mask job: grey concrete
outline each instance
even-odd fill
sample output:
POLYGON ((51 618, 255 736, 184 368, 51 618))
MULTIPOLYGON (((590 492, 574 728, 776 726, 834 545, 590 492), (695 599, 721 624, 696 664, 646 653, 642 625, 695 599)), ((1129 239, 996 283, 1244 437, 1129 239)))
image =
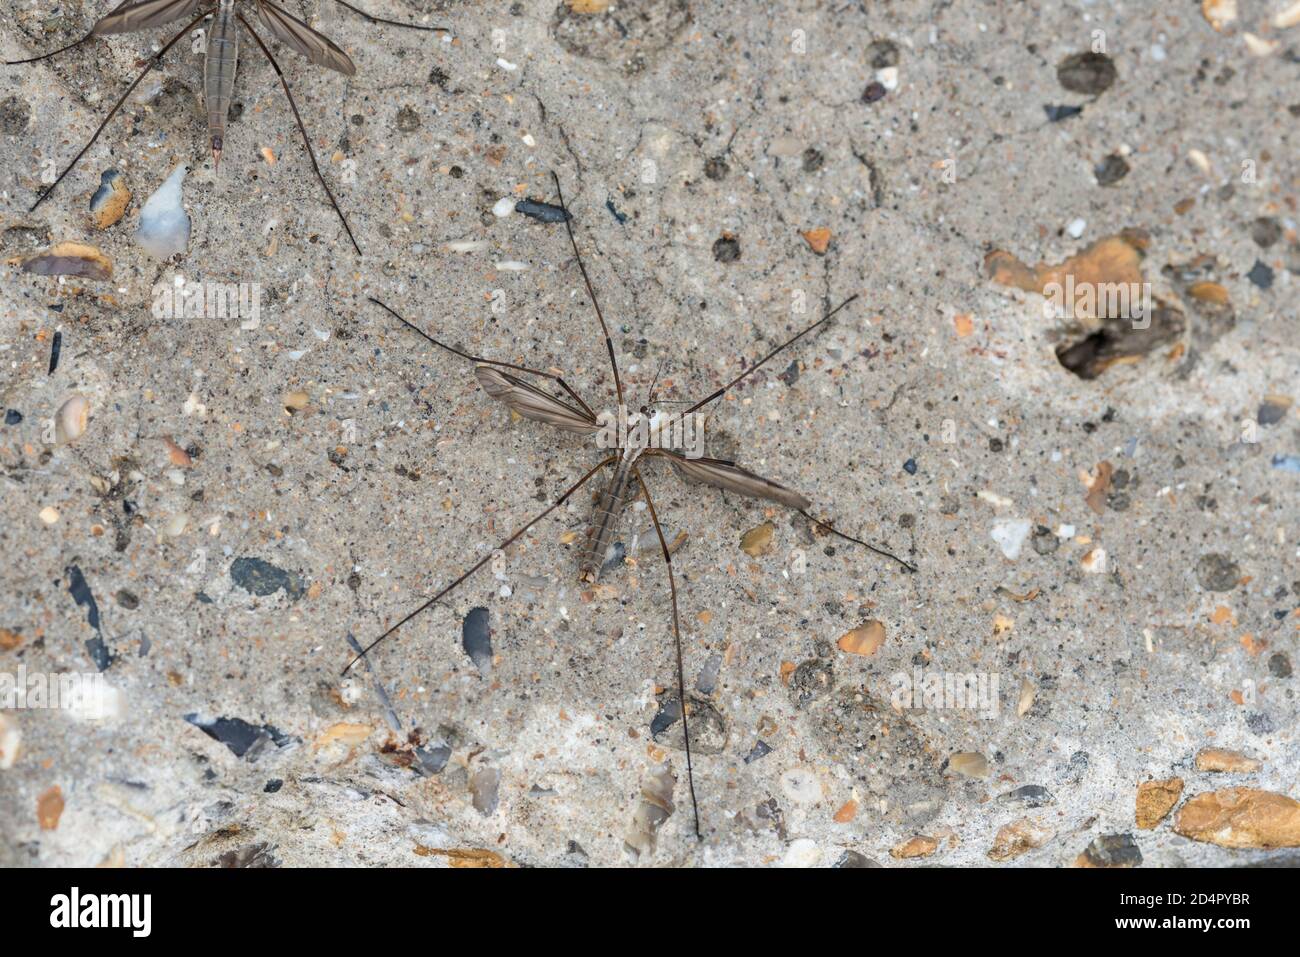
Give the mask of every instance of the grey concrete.
MULTIPOLYGON (((212 174, 192 52, 170 55, 159 96, 127 107, 48 202, 30 215, 43 161, 67 162, 164 29, 101 40, 47 63, 4 70, 0 403, 24 418, 0 429, 0 625, 21 640, 0 655, 3 671, 93 672, 87 609, 74 604, 68 569, 76 565, 97 602, 119 712, 97 723, 54 709, 6 711, 23 738, 16 765, 0 772, 0 823, 15 860, 37 864, 447 864, 445 849, 484 848, 524 865, 623 864, 640 791, 661 758, 672 763, 675 808, 641 865, 835 863, 849 850, 890 867, 889 848, 919 833, 943 840, 927 864, 982 865, 1001 826, 1027 815, 1055 836, 1009 865, 1069 865, 1098 834, 1134 833, 1146 866, 1258 863, 1286 852, 1228 850, 1133 826, 1135 787, 1146 778, 1184 777, 1188 794, 1238 783, 1297 796, 1296 680, 1270 670, 1277 653, 1296 661, 1298 475, 1271 463, 1300 451, 1296 410, 1252 428, 1267 394, 1296 395, 1296 78, 1300 31, 1267 28, 1282 0, 1242 0, 1243 20, 1216 33, 1188 3, 1156 12, 1144 3, 735 4, 650 0, 586 18, 537 0, 511 4, 386 2, 375 13, 451 24, 456 40, 368 26, 337 6, 311 5, 312 22, 355 56, 353 80, 280 52, 319 157, 365 252, 357 258, 313 178, 273 73, 246 41, 222 169, 212 174), (721 717, 694 769, 704 840, 693 838, 682 751, 650 739, 656 688, 675 686, 667 585, 645 512, 629 512, 622 541, 647 545, 593 591, 575 581, 578 544, 591 510, 587 491, 372 656, 373 671, 341 679, 350 633, 367 641, 489 549, 597 460, 590 443, 511 418, 479 390, 467 364, 421 342, 365 300, 377 295, 439 337, 483 355, 562 371, 593 405, 614 401, 602 344, 562 227, 491 211, 503 196, 554 201, 548 171, 558 172, 636 404, 663 363, 662 397, 683 400, 709 392, 833 302, 862 295, 827 328, 740 386, 709 421, 711 451, 801 490, 840 528, 908 555, 919 574, 813 532, 798 515, 681 482, 662 462, 646 468, 668 536, 689 533, 677 556, 688 684, 718 667, 709 702, 721 717), (1179 340, 1085 382, 1054 357, 1079 329, 1041 317, 1041 298, 990 284, 982 259, 993 248, 1053 263, 1126 226, 1149 231, 1144 277, 1187 316, 1179 340), (261 286, 260 326, 219 318, 153 318, 154 289, 175 277, 261 286), (920 668, 999 677, 999 710, 888 708, 894 677, 920 668), (170 263, 151 261, 132 239, 140 204, 183 161, 190 250, 170 263), (92 242, 114 261, 111 282, 21 274, 16 262, 58 239, 92 242), (1063 89, 1056 64, 1092 46, 1099 29, 1119 77, 1097 97, 1063 89), (1230 297, 1233 322, 1210 321, 1167 267, 1203 257, 1230 297), (87 201, 106 168, 121 168, 135 197, 126 219, 102 233, 89 224, 87 201), (190 714, 273 726, 242 759, 183 717, 190 714), (89 428, 70 445, 47 446, 42 426, 73 392, 91 400, 89 428), (461 647, 461 619, 476 606, 489 608, 494 659, 486 677, 461 647), (1200 774, 1190 759, 1204 745, 1237 748, 1265 762, 1251 775, 1200 774), (433 767, 446 744, 447 766, 421 775, 389 729, 373 676, 433 767), (1075 534, 1031 537, 1012 561, 990 531, 1014 518, 1075 534), (885 624, 885 643, 870 657, 841 652, 836 640, 869 618, 885 624), (1096 513, 1081 477, 1104 460, 1128 474, 1096 513), (897 44, 897 88, 864 103, 881 45, 897 44), (1055 804, 1025 810, 995 797, 1031 783, 1049 789, 1055 804), (66 803, 56 829, 40 829, 37 797, 57 784, 66 803), (771 553, 751 559, 739 537, 765 520, 776 526, 771 553), (947 764, 957 751, 984 754, 989 775, 967 780, 947 764), (1129 175, 1103 188, 1092 168, 1126 150, 1129 175), (1222 593, 1197 567, 1208 553, 1227 556, 1222 593), (1282 235, 1266 249, 1251 238, 1257 217, 1274 217, 1282 235), (1252 56, 1242 31, 1280 42, 1270 57, 1252 56), (823 226, 833 235, 822 257, 799 234, 823 226), (170 462, 165 435, 194 456, 190 468, 170 462), (1082 114, 1050 123, 1044 106, 1083 106, 1082 114), (58 370, 46 374, 53 330, 64 336, 58 370), (1016 709, 1022 678, 1038 688, 1027 714, 1016 709), (1247 278, 1258 259, 1273 271, 1271 289, 1247 278), (725 233, 739 243, 738 259, 714 254, 725 233), (1082 558, 1100 546, 1106 565, 1090 574, 1082 558)), ((9 58, 53 48, 81 34, 108 4, 60 3, 61 16, 2 0, 0 47, 9 58)))

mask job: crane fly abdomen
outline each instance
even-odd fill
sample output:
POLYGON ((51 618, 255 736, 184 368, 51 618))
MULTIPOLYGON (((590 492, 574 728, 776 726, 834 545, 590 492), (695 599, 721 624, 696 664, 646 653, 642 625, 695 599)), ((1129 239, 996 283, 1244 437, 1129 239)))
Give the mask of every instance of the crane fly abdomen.
POLYGON ((215 167, 219 167, 228 115, 232 100, 238 53, 237 23, 233 0, 221 0, 210 25, 206 46, 204 69, 204 96, 215 167))
POLYGON ((614 535, 618 520, 627 504, 628 493, 632 478, 635 458, 625 457, 619 461, 615 474, 600 496, 593 512, 592 524, 588 532, 587 544, 580 562, 579 573, 582 580, 593 583, 599 580, 606 553, 614 535))

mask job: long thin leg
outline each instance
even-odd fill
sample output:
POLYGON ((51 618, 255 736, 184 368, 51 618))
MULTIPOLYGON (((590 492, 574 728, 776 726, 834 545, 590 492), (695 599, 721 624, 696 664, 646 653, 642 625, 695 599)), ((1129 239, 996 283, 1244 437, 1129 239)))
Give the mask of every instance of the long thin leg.
POLYGON ((564 221, 589 297, 596 312, 602 329, 614 377, 619 405, 624 405, 623 392, 616 358, 611 338, 594 290, 578 248, 557 174, 552 170, 552 175, 561 207, 565 213, 564 221))
POLYGON ((194 27, 209 15, 205 12, 183 29, 170 40, 150 59, 141 73, 136 77, 100 124, 91 138, 50 186, 45 189, 29 209, 31 213, 50 195, 96 141, 106 126, 121 108, 138 84, 160 61, 164 54, 194 27))
POLYGON ((447 595, 488 562, 496 552, 506 548, 544 518, 553 512, 600 470, 616 461, 617 456, 610 456, 599 463, 589 471, 553 503, 542 512, 506 539, 451 583, 402 619, 365 647, 348 665, 343 671, 343 675, 376 646, 407 623, 447 595))
POLYGON ((362 253, 346 218, 322 174, 304 124, 284 74, 267 46, 241 14, 237 14, 239 20, 254 39, 279 78, 296 121, 315 173, 340 220, 358 256, 362 253))
POLYGON ((776 355, 828 321, 837 313, 858 298, 858 294, 854 294, 828 313, 820 320, 807 327, 774 349, 744 372, 726 385, 689 408, 685 414, 693 412, 717 399, 776 355))
POLYGON ((531 369, 513 364, 475 356, 441 342, 429 335, 407 320, 386 304, 373 297, 366 297, 373 303, 384 309, 400 322, 434 345, 460 357, 478 363, 498 366, 550 379, 558 383, 573 399, 577 401, 593 420, 597 417, 579 395, 559 376, 544 371, 531 369))
POLYGON ((893 554, 859 539, 853 537, 839 531, 827 523, 816 518, 804 509, 797 509, 799 513, 811 522, 842 539, 861 546, 877 554, 891 559, 900 564, 911 573, 917 573, 917 567, 893 554))
POLYGON ((692 755, 690 741, 687 699, 684 677, 683 656, 680 629, 677 593, 672 563, 672 554, 660 525, 650 492, 638 468, 634 465, 634 472, 641 487, 660 543, 668 575, 670 587, 678 685, 688 776, 688 784, 694 817, 694 828, 697 839, 701 838, 698 806, 693 779, 692 755))
POLYGON ((339 4, 364 18, 369 22, 389 25, 404 28, 432 32, 451 32, 451 28, 425 26, 391 20, 374 16, 342 0, 334 0, 339 4))

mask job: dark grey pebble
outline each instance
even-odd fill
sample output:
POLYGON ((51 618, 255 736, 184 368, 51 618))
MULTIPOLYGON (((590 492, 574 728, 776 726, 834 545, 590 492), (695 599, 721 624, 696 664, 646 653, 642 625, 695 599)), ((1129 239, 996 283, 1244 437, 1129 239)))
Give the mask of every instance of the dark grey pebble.
POLYGON ((570 214, 562 207, 548 203, 525 199, 516 203, 514 211, 543 223, 560 223, 571 218, 570 214))
POLYGON ((233 560, 230 569, 230 575, 235 585, 252 594, 261 597, 269 596, 282 589, 291 601, 297 601, 305 592, 305 588, 299 576, 284 570, 260 558, 243 557, 233 560))
POLYGON ((280 779, 272 779, 267 781, 263 789, 264 793, 276 793, 281 790, 284 782, 280 779))
POLYGON ((1074 106, 1064 105, 1045 105, 1043 107, 1049 122, 1059 122, 1078 115, 1083 112, 1083 108, 1074 106))
POLYGON ((870 104, 877 102, 885 97, 887 90, 883 84, 878 81, 873 81, 866 86, 861 98, 863 103, 870 104))
POLYGON ((270 742, 281 748, 291 742, 289 737, 271 725, 255 725, 239 718, 220 717, 213 719, 205 719, 194 713, 183 715, 186 721, 201 730, 210 737, 228 747, 235 756, 254 762, 270 742))
POLYGON ((1094 96, 1103 93, 1114 83, 1117 77, 1117 72, 1113 62, 1106 54, 1089 51, 1070 55, 1064 58, 1057 66, 1057 79, 1062 87, 1072 92, 1094 96))
POLYGON ((903 465, 904 470, 910 475, 915 475, 917 471, 917 465, 914 459, 909 458, 903 465))
POLYGON ((859 868, 880 868, 881 864, 853 850, 846 850, 834 866, 836 869, 859 868))
POLYGON ((1283 232, 1281 225, 1275 217, 1259 217, 1252 222, 1251 229, 1251 236, 1256 245, 1267 250, 1281 239, 1283 232))
POLYGON ((747 764, 751 763, 760 759, 771 753, 772 748, 759 738, 750 751, 743 760, 747 764))
POLYGON ((58 366, 61 354, 62 341, 63 337, 61 331, 56 331, 53 335, 47 375, 53 375, 58 366))
POLYGON ((1282 420, 1287 413, 1289 406, 1282 404, 1265 401, 1257 408, 1257 422, 1261 425, 1272 425, 1282 420))
POLYGON ((1262 261, 1256 260, 1252 268, 1247 274, 1247 278, 1255 285, 1259 288, 1265 290, 1271 288, 1274 280, 1274 270, 1262 261))
POLYGON ((728 175, 729 171, 729 167, 725 160, 720 156, 714 156, 705 161, 704 170, 705 176, 712 181, 720 181, 728 175))
POLYGON ((17 409, 6 409, 5 418, 5 424, 8 426, 14 426, 19 424, 24 420, 22 415, 17 409))
POLYGON ((491 646, 489 612, 486 607, 475 607, 469 612, 464 620, 462 628, 462 646, 483 676, 488 676, 491 672, 493 652, 491 646))
POLYGON ((1211 592, 1228 592, 1234 589, 1241 576, 1238 565, 1226 555, 1215 553, 1203 555, 1198 561, 1196 567, 1196 578, 1201 587, 1211 592))
POLYGON ((1288 678, 1293 674, 1291 662, 1289 658, 1285 652, 1277 652, 1270 657, 1268 663, 1269 672, 1275 677, 1280 678, 1288 678))
POLYGON ((802 168, 805 173, 813 173, 820 169, 824 163, 824 155, 817 149, 810 147, 805 149, 802 155, 802 168))
POLYGON ((1084 856, 1097 867, 1133 867, 1141 865, 1143 859, 1139 847, 1131 834, 1099 835, 1084 851, 1084 856))
POLYGON ((793 386, 798 380, 800 376, 800 370, 798 360, 793 360, 784 372, 780 373, 778 377, 788 386, 793 386))
POLYGON ((78 607, 85 607, 86 621, 97 634, 85 643, 88 654, 100 672, 106 671, 112 664, 113 658, 104 641, 99 611, 97 602, 78 566, 72 564, 64 569, 69 591, 78 607))
POLYGON ((126 589, 121 589, 116 593, 115 598, 119 606, 127 610, 133 610, 137 608, 139 604, 139 599, 135 594, 126 589))
POLYGON ((1123 179, 1130 172, 1131 166, 1124 157, 1117 153, 1112 153, 1094 167, 1094 174, 1099 185, 1104 186, 1111 186, 1123 179))
POLYGON ((716 261, 725 263, 737 261, 741 255, 740 243, 736 237, 728 235, 724 235, 715 240, 712 247, 713 255, 716 261))
POLYGON ((614 203, 612 198, 607 198, 605 205, 607 210, 611 213, 619 224, 625 224, 628 219, 628 215, 618 210, 614 203))
POLYGON ((1030 808, 1037 808, 1055 804, 1055 799, 1048 789, 1040 785, 1026 785, 1000 795, 997 799, 999 803, 1008 804, 1016 804, 1030 808))

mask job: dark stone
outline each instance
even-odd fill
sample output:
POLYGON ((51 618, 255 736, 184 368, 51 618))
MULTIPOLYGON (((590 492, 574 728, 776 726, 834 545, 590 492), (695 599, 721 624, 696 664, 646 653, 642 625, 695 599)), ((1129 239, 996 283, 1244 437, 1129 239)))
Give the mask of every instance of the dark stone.
POLYGON ((1124 157, 1117 153, 1112 153, 1094 167, 1094 174, 1099 185, 1104 186, 1111 186, 1123 179, 1130 172, 1131 166, 1124 157))
POLYGON ((1251 227, 1252 240, 1261 248, 1270 248, 1282 238, 1283 230, 1277 219, 1272 217, 1259 217, 1252 222, 1251 227))
POLYGON ((5 426, 14 426, 19 424, 24 420, 22 415, 17 409, 6 409, 5 420, 5 426))
POLYGON ((1270 717, 1264 713, 1254 712, 1246 715, 1246 723, 1249 729, 1254 733, 1258 735, 1266 735, 1275 732, 1275 726, 1270 717))
POLYGON ((1198 560, 1195 571, 1198 582, 1205 590, 1215 592, 1228 592, 1234 589, 1241 576, 1238 565, 1227 556, 1215 552, 1203 556, 1198 560))
POLYGON ((548 203, 525 199, 516 203, 514 211, 544 223, 560 223, 572 217, 563 207, 548 203))
POLYGON ((760 739, 756 741, 753 747, 743 760, 747 764, 751 763, 764 757, 772 751, 772 748, 760 739))
POLYGON ((139 598, 129 590, 121 589, 114 595, 119 606, 127 610, 133 610, 137 608, 139 604, 139 598))
POLYGON ((27 102, 16 96, 10 96, 0 103, 0 134, 15 136, 22 134, 26 129, 30 120, 31 110, 27 102))
POLYGON ((737 261, 741 255, 740 245, 737 238, 728 234, 724 234, 715 241, 712 247, 713 255, 716 261, 726 263, 737 261))
POLYGON ((1117 72, 1113 62, 1106 54, 1089 51, 1070 55, 1064 58, 1057 66, 1057 79, 1061 86, 1071 92, 1094 96, 1105 92, 1116 80, 1117 72))
POLYGON ((887 90, 881 82, 877 81, 873 81, 866 86, 861 98, 863 103, 870 104, 877 102, 885 97, 887 90))
POLYGON ((283 781, 280 779, 272 779, 267 781, 267 782, 263 789, 264 793, 268 793, 272 794, 280 791, 283 785, 283 781))
POLYGON ((1289 658, 1285 652, 1277 652, 1270 657, 1268 663, 1269 672, 1275 677, 1280 678, 1288 678, 1293 674, 1291 662, 1289 658))
POLYGON ((720 181, 728 175, 729 171, 729 167, 725 160, 720 156, 714 156, 705 161, 704 172, 707 178, 714 181, 720 181))
POLYGON ((804 152, 802 156, 802 168, 805 173, 813 173, 820 169, 824 163, 824 156, 819 150, 809 147, 804 152))
POLYGON ((488 608, 476 607, 469 612, 464 620, 462 628, 462 646, 482 675, 486 677, 491 673, 493 652, 491 647, 489 613, 488 608))
POLYGON ((853 850, 846 850, 834 866, 835 869, 860 868, 880 868, 881 864, 853 850))
POLYGON ((1044 108, 1048 121, 1053 123, 1062 121, 1081 114, 1084 111, 1082 107, 1063 105, 1055 105, 1045 104, 1044 108))
MULTIPOLYGON (((698 754, 719 754, 725 748, 728 734, 725 720, 719 711, 708 699, 696 694, 688 694, 688 720, 692 753, 698 754)), ((680 732, 668 733, 681 719, 680 695, 676 689, 670 689, 658 695, 660 707, 651 723, 650 729, 653 740, 661 745, 678 750, 684 750, 684 739, 680 732)))
POLYGON ((1092 866, 1103 868, 1128 868, 1141 865, 1143 859, 1139 848, 1131 834, 1100 835, 1084 850, 1083 855, 1092 866))
POLYGON ((1262 261, 1256 260, 1252 268, 1247 274, 1247 278, 1255 285, 1259 288, 1265 290, 1271 288, 1274 280, 1274 270, 1262 261))
POLYGON ((1040 785, 1026 785, 1000 795, 997 799, 999 803, 1014 804, 1029 808, 1038 808, 1054 804, 1055 799, 1048 789, 1040 785))
POLYGON ((1257 408, 1257 423, 1261 425, 1272 425, 1282 420, 1287 413, 1289 406, 1284 404, 1265 401, 1257 408))
POLYGON ((305 592, 305 588, 299 576, 281 569, 270 563, 258 558, 242 557, 234 560, 231 565, 230 574, 235 585, 252 594, 261 597, 269 596, 282 589, 291 601, 298 601, 305 592))
POLYGON ((917 472, 917 465, 914 459, 910 458, 903 464, 903 469, 910 475, 915 475, 917 472))
POLYGON ((192 713, 183 716, 186 721, 201 730, 211 738, 228 747, 235 756, 253 761, 263 752, 270 742, 281 748, 289 742, 289 738, 272 725, 254 725, 242 719, 221 717, 213 719, 204 719, 192 713))

